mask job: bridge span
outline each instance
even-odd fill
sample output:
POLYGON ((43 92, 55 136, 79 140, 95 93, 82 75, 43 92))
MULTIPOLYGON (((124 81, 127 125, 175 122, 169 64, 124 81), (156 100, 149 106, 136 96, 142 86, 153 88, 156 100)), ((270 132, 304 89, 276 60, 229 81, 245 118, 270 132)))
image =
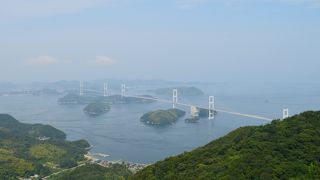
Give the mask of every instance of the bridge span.
MULTIPOLYGON (((222 113, 225 113, 233 115, 257 119, 271 122, 273 119, 266 117, 258 115, 251 114, 238 112, 231 111, 217 108, 215 108, 215 103, 214 96, 209 96, 209 102, 208 107, 202 107, 198 105, 182 103, 183 102, 178 102, 178 91, 177 89, 173 89, 173 94, 172 100, 156 98, 157 97, 152 97, 133 95, 127 95, 126 90, 127 88, 125 84, 121 84, 121 91, 120 95, 123 97, 130 97, 142 99, 151 100, 165 103, 172 104, 173 108, 176 108, 177 105, 181 106, 190 107, 195 107, 208 110, 208 119, 214 119, 214 111, 222 113)), ((104 96, 110 96, 107 83, 104 83, 104 90, 102 91, 94 90, 90 89, 86 89, 86 91, 100 94, 104 96)), ((83 96, 85 92, 84 85, 82 81, 80 83, 80 96, 83 96)), ((289 110, 287 109, 283 109, 283 119, 288 118, 289 116, 289 110)))
MULTIPOLYGON (((213 110, 218 112, 230 114, 240 116, 252 118, 268 121, 272 121, 273 119, 257 115, 248 114, 236 112, 234 112, 226 110, 214 108, 213 110)), ((173 102, 169 100, 156 98, 146 97, 142 96, 126 95, 126 97, 131 97, 143 99, 150 100, 159 101, 157 102, 162 102, 170 104, 174 103, 173 102)), ((206 107, 203 107, 196 105, 189 104, 177 102, 176 105, 178 105, 188 107, 195 107, 208 110, 210 109, 206 107)))

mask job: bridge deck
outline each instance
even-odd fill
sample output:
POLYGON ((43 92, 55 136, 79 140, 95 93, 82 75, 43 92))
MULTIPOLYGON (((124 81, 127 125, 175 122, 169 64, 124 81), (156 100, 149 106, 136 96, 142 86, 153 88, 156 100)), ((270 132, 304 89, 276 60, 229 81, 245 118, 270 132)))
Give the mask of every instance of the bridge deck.
MULTIPOLYGON (((240 116, 246 117, 263 120, 268 121, 272 121, 273 119, 257 115, 248 114, 244 113, 235 112, 221 109, 213 109, 218 112, 230 114, 240 116)), ((157 98, 142 96, 126 95, 126 97, 130 97, 143 99, 156 101, 166 103, 171 104, 174 102, 171 100, 161 99, 157 98)), ((200 108, 209 110, 207 109, 210 109, 206 107, 202 107, 195 105, 187 104, 178 102, 177 105, 186 106, 186 107, 190 107, 194 106, 200 108)), ((91 90, 86 89, 88 90, 86 91, 98 93, 100 94, 101 92, 103 95, 103 91, 91 90)))
MULTIPOLYGON (((257 115, 247 114, 243 113, 235 112, 219 109, 215 109, 215 111, 229 114, 241 116, 246 117, 258 119, 263 120, 270 121, 274 120, 269 118, 268 118, 257 115)), ((163 99, 155 98, 140 96, 126 96, 129 97, 140 98, 142 99, 153 100, 161 102, 168 103, 172 104, 172 101, 163 99)), ((190 107, 194 106, 200 108, 209 110, 207 109, 209 108, 202 107, 195 105, 188 104, 182 103, 177 103, 177 105, 186 106, 186 107, 190 107)))

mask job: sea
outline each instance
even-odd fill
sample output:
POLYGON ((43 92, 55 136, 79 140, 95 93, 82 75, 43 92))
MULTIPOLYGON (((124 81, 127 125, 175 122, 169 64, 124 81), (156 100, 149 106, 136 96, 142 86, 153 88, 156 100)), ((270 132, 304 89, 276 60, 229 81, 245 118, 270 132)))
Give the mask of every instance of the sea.
MULTIPOLYGON (((148 164, 195 149, 223 136, 240 127, 247 126, 258 126, 270 123, 269 121, 240 116, 224 113, 218 113, 212 121, 207 118, 200 119, 198 123, 185 123, 184 118, 179 119, 175 124, 163 127, 155 127, 147 125, 140 121, 140 117, 147 112, 162 109, 167 109, 172 108, 172 104, 160 102, 156 102, 149 104, 135 104, 113 105, 110 112, 97 117, 90 117, 83 113, 84 105, 59 105, 56 100, 62 96, 54 95, 44 95, 40 96, 24 95, 12 95, 10 96, 0 96, 0 113, 8 113, 20 121, 27 123, 38 123, 51 125, 65 132, 68 140, 86 139, 92 146, 91 153, 109 155, 99 158, 106 160, 121 160, 129 162, 144 163, 148 164)), ((185 97, 179 95, 179 102, 206 107, 208 106, 208 96, 215 96, 215 102, 216 108, 237 112, 262 116, 273 119, 282 119, 282 109, 288 108, 291 117, 292 116, 308 110, 319 110, 320 106, 320 84, 314 83, 206 83, 186 84, 203 90, 205 94, 201 96, 185 97)), ((165 99, 172 100, 171 96, 158 96, 149 91, 155 89, 162 87, 174 87, 171 85, 139 85, 129 88, 127 94, 132 95, 142 95, 146 94, 165 99)), ((183 107, 177 107, 186 111, 188 118, 190 109, 183 107)), ((117 93, 116 88, 114 88, 112 93, 117 93)))

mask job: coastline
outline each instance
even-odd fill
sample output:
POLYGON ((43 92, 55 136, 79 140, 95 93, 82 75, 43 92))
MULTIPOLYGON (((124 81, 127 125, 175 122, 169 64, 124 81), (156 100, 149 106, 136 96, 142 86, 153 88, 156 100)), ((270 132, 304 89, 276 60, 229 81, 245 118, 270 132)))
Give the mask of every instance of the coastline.
POLYGON ((107 160, 99 158, 100 157, 101 157, 105 158, 111 156, 106 154, 100 153, 92 153, 88 152, 88 153, 83 156, 91 163, 94 163, 104 167, 107 168, 108 168, 115 164, 119 164, 124 165, 133 173, 135 173, 141 170, 150 165, 151 164, 146 164, 130 162, 121 160, 107 160))

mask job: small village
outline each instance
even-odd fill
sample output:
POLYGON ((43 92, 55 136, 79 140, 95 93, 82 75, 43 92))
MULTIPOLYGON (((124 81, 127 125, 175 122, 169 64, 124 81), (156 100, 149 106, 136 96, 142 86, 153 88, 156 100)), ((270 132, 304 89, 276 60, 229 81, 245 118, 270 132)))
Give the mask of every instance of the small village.
POLYGON ((102 166, 107 168, 112 166, 113 165, 117 164, 124 165, 132 172, 135 173, 139 171, 148 166, 148 164, 144 164, 138 163, 130 162, 119 160, 104 160, 97 158, 100 157, 105 157, 109 156, 104 154, 98 153, 100 154, 93 154, 89 153, 84 157, 92 163, 95 163, 102 166))

